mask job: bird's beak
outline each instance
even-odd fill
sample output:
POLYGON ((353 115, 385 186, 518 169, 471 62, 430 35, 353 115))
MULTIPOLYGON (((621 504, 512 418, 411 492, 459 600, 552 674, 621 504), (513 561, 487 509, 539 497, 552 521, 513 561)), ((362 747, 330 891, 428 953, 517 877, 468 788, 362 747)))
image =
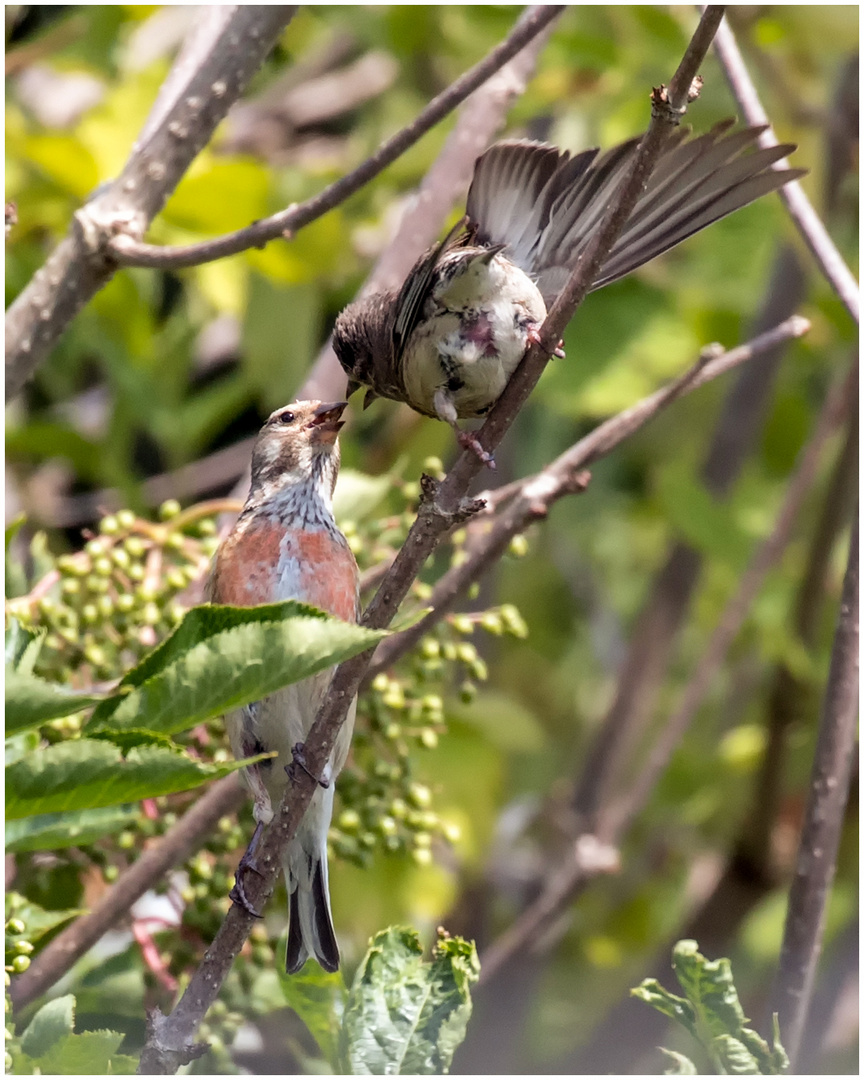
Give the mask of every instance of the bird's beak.
POLYGON ((315 442, 331 444, 335 443, 339 431, 343 425, 341 418, 343 412, 347 405, 347 401, 335 402, 337 403, 321 404, 316 408, 308 425, 313 430, 315 442))

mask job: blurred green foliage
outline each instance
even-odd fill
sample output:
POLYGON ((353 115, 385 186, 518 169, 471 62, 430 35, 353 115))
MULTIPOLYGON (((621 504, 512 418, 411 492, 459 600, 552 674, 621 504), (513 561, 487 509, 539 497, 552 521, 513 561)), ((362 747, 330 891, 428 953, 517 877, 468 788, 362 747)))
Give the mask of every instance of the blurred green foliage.
MULTIPOLYGON (((614 694, 618 667, 638 613, 673 541, 686 540, 704 557, 702 572, 656 717, 668 716, 754 546, 768 534, 796 457, 831 381, 856 348, 852 323, 814 267, 773 197, 724 220, 628 279, 589 297, 565 335, 567 359, 553 361, 496 457, 503 482, 535 472, 603 418, 656 389, 713 340, 732 346, 748 335, 780 244, 793 243, 807 268, 809 335, 786 350, 759 444, 725 501, 710 495, 699 473, 730 379, 690 395, 595 466, 587 493, 561 502, 529 536, 529 555, 500 562, 466 611, 515 604, 527 623, 528 639, 487 636, 476 645, 490 677, 467 705, 455 679, 442 696, 447 734, 424 754, 417 777, 463 838, 424 866, 405 858, 376 858, 367 869, 338 860, 331 873, 334 916, 349 970, 363 955, 368 937, 389 923, 411 923, 429 940, 439 922, 486 945, 510 923, 562 835, 561 819, 589 744, 614 694)), ((88 495, 109 487, 139 513, 159 499, 143 481, 187 466, 254 433, 263 418, 300 388, 340 309, 353 297, 387 238, 400 200, 409 197, 453 127, 450 117, 362 191, 290 240, 178 273, 123 270, 79 315, 31 384, 7 409, 7 506, 29 516, 12 545, 13 563, 38 580, 39 546, 30 548, 34 528, 45 528, 52 556, 79 550, 100 515, 88 495)), ((532 989, 513 1069, 542 1072, 566 1063, 692 913, 700 869, 729 853, 746 812, 764 747, 766 706, 779 660, 806 678, 813 703, 792 726, 779 833, 789 837, 806 785, 844 560, 843 543, 831 554, 827 607, 812 649, 797 641, 791 617, 839 438, 782 562, 773 570, 713 691, 622 852, 623 874, 599 880, 581 897, 532 989)), ((252 99, 302 63, 346 42, 343 63, 379 49, 396 61, 393 84, 367 101, 305 128, 286 128, 275 142, 236 148, 237 127, 229 116, 149 230, 153 243, 176 244, 204 240, 310 196, 360 162, 507 32, 518 9, 493 6, 303 7, 249 90, 252 99)), ((176 8, 121 5, 69 7, 7 42, 6 197, 17 204, 18 223, 7 238, 6 293, 12 300, 67 229, 75 210, 98 185, 117 175, 170 66, 176 37, 155 22, 176 8), (44 109, 55 90, 34 91, 33 73, 88 76, 97 100, 58 123, 44 109)), ((547 139, 572 149, 614 143, 646 127, 650 86, 669 80, 695 22, 691 8, 598 5, 572 8, 557 23, 526 93, 512 107, 505 133, 547 139)), ((823 140, 839 79, 857 45, 856 8, 837 5, 733 9, 737 29, 778 136, 799 143, 794 161, 811 169, 803 184, 817 208, 823 206, 829 158, 823 140)), ((416 476, 427 455, 454 456, 450 430, 379 401, 364 414, 354 406, 343 436, 343 461, 357 474, 416 476)), ((86 960, 77 969, 77 1027, 142 1034, 142 962, 133 944, 111 959, 86 960), (134 1002, 123 1017, 115 986, 132 972, 134 1002)), ((770 979, 786 895, 778 886, 752 911, 741 934, 726 944, 744 1002, 770 979)), ((77 908, 85 891, 76 863, 21 865, 18 888, 47 910, 77 908)), ((704 63, 705 87, 688 120, 700 131, 736 110, 714 56, 704 63)), ((857 180, 845 178, 829 223, 847 261, 857 269, 857 180)), ((232 1011, 254 999, 267 1015, 285 1004, 244 967, 225 991, 232 1011)), ((856 845, 845 842, 837 879, 841 913, 830 923, 828 946, 844 925, 857 878, 856 845)), ((262 1021, 263 1045, 236 1057, 257 1070, 284 1052, 283 1031, 262 1021)), ((232 479, 222 477, 179 495, 186 502, 228 492, 232 479)), ((855 1059, 848 1039, 820 1067, 844 1072, 855 1059)), ((291 1029, 292 1046, 311 1054, 302 1031, 291 1029)), ((223 1032, 229 1046, 239 1023, 233 1013, 223 1032)), ((429 582, 445 567, 439 557, 423 576, 429 582)), ((274 962, 265 934, 256 947, 274 962)))

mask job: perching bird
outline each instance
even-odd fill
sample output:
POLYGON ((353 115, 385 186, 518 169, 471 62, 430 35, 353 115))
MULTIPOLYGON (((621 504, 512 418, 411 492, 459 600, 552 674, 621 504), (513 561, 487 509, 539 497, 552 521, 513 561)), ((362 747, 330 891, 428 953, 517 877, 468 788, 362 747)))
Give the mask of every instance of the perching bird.
MULTIPOLYGON (((477 160, 467 200, 466 219, 418 260, 400 290, 380 293, 350 304, 336 320, 332 344, 348 379, 348 396, 361 386, 369 387, 364 404, 379 396, 407 403, 420 413, 442 419, 453 426, 461 443, 485 456, 475 438, 457 426, 457 418, 483 417, 497 400, 601 222, 607 204, 631 164, 640 141, 636 137, 598 157, 597 148, 573 156, 550 145, 523 140, 496 143, 477 160)), ((791 144, 762 149, 756 147, 762 126, 728 132, 736 121, 727 119, 702 136, 688 139, 687 129, 679 129, 667 143, 620 236, 597 273, 592 291, 617 280, 711 223, 802 175, 806 169, 771 169, 771 165, 795 149, 791 144)))
MULTIPOLYGON (((325 404, 304 400, 275 411, 264 424, 253 449, 250 492, 240 517, 217 551, 207 590, 213 602, 245 606, 294 599, 309 603, 344 620, 355 622, 359 611, 358 569, 353 555, 333 516, 332 497, 340 462, 338 439, 345 402, 325 404)), ((349 751, 356 709, 356 698, 347 714, 326 770, 286 855, 284 867, 290 903, 286 967, 290 975, 298 971, 311 954, 327 972, 339 969, 339 952, 331 916, 328 887, 327 836, 332 814, 335 782, 349 751)), ((254 868, 254 851, 262 828, 271 820, 287 785, 285 768, 293 762, 296 746, 305 740, 329 685, 332 669, 310 677, 225 716, 233 753, 240 759, 276 749, 279 755, 243 770, 254 800, 255 833, 239 868, 231 898, 251 910, 243 888, 243 872, 254 868)))

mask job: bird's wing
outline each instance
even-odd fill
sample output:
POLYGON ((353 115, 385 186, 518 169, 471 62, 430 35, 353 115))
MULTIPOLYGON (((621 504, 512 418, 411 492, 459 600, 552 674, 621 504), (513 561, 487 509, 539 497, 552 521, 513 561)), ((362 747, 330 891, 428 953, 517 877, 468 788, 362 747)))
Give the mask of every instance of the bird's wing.
MULTIPOLYGON (((631 164, 641 139, 630 139, 599 157, 594 149, 571 158, 545 143, 507 142, 496 144, 478 160, 468 202, 468 216, 482 242, 506 242, 508 256, 535 279, 547 305, 555 299, 598 229, 611 198, 631 164)), ((618 279, 717 220, 804 174, 804 169, 772 169, 772 165, 795 148, 790 144, 761 149, 755 147, 764 128, 752 127, 729 133, 735 119, 726 119, 698 138, 689 139, 685 127, 676 131, 666 145, 623 230, 592 283, 592 290, 618 279)))
POLYGON ((436 244, 421 256, 406 278, 396 301, 396 314, 392 331, 393 353, 397 368, 407 342, 422 317, 423 308, 432 286, 437 265, 445 252, 463 243, 468 234, 464 232, 465 222, 464 217, 456 223, 443 240, 436 244))

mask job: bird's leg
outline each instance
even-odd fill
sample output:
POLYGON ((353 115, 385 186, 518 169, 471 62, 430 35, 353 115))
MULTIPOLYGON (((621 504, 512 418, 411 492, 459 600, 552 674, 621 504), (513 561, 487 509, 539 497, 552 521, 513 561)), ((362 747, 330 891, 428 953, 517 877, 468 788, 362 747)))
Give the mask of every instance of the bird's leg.
POLYGON ((264 821, 258 820, 252 837, 246 850, 242 856, 235 872, 235 882, 229 894, 230 899, 256 918, 262 918, 261 913, 256 910, 246 894, 243 882, 244 875, 249 872, 262 876, 255 861, 254 856, 264 825, 264 821))
POLYGON ((450 425, 454 431, 459 445, 473 453, 492 471, 496 468, 493 455, 484 449, 473 432, 462 430, 457 423, 457 412, 451 396, 445 387, 439 387, 433 398, 433 406, 438 417, 450 425))
MULTIPOLYGON (((541 340, 541 336, 537 328, 532 327, 527 331, 526 338, 528 344, 540 344, 541 340)), ((564 351, 564 343, 562 338, 553 352, 553 356, 560 359, 565 359, 566 355, 564 351)))
POLYGON ((285 766, 285 770, 292 780, 295 779, 295 767, 299 766, 303 771, 321 787, 325 789, 330 786, 330 782, 329 778, 319 778, 312 773, 307 766, 305 760, 305 749, 304 744, 298 742, 292 749, 292 761, 289 765, 285 766))

